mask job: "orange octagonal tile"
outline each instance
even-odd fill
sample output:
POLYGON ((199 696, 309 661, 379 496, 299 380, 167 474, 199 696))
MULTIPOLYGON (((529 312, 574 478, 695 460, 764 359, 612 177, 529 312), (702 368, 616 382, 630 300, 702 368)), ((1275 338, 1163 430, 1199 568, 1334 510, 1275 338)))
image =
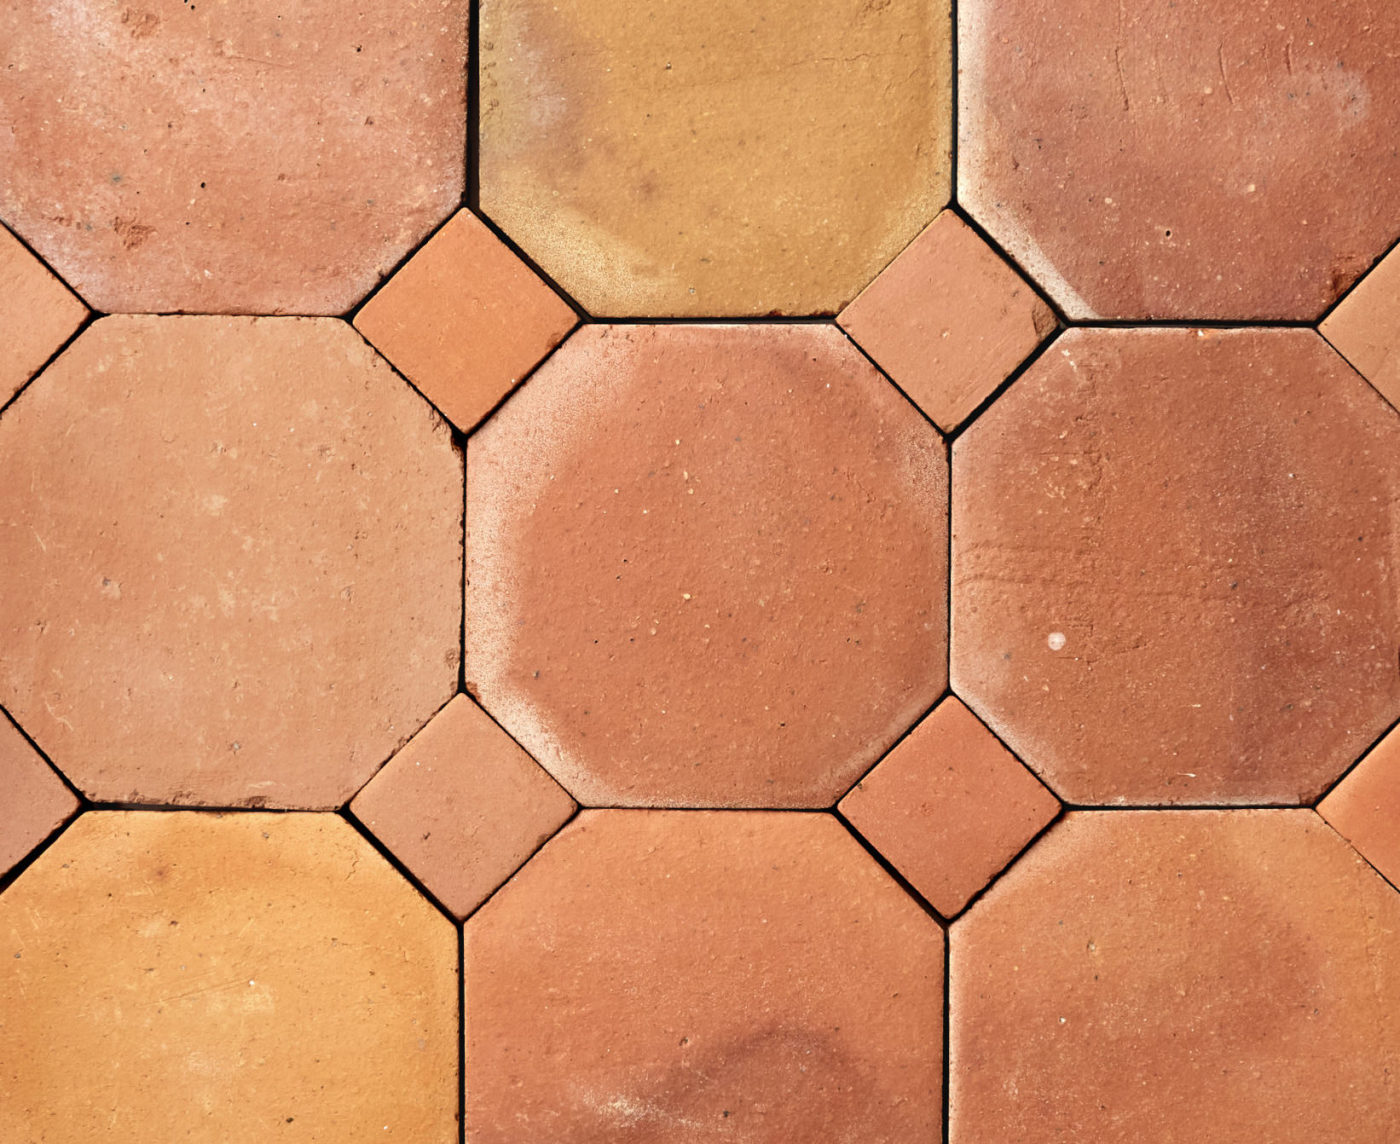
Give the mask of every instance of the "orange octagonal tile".
POLYGON ((95 308, 109 312, 155 311, 330 314, 346 311, 459 203, 464 184, 467 0, 302 0, 294 5, 232 4, 207 0, 13 0, 0 13, 0 215, 95 308))
POLYGON ((1400 1137, 1400 1104, 1393 1093, 1400 1057, 1400 898, 1309 810, 1077 813, 1052 828, 950 931, 950 1144, 1181 1141, 1388 1144, 1400 1137))
POLYGON ((468 688, 525 748, 586 805, 830 806, 936 698, 945 683, 946 451, 938 433, 830 326, 665 326, 587 326, 566 343, 468 443, 468 569, 466 635, 468 688))
POLYGON ((0 418, 0 631, 0 700, 70 780, 95 801, 339 807, 455 690, 459 655, 462 469, 445 423, 343 323, 335 319, 108 318, 95 323, 0 418))
POLYGON ((954 448, 952 688, 1069 803, 1307 803, 1316 798, 1400 713, 1400 599, 1396 591, 1400 565, 1390 507, 1400 495, 1400 417, 1311 330, 1077 330, 1061 338, 958 440, 954 448))
POLYGON ((0 898, 0 1140, 57 1142, 215 1140, 232 1144, 327 1141, 447 1144, 457 1140, 457 943, 453 928, 344 821, 333 815, 95 812, 80 817, 0 898))
POLYGON ((941 1133, 943 933, 828 814, 634 811, 584 811, 464 926, 466 1138, 468 1144, 515 1144, 522 1140, 589 1141, 735 1140, 755 1144, 826 1140, 894 1144, 937 1140, 941 1133))
POLYGON ((569 818, 577 807, 569 795, 471 700, 459 694, 408 742, 351 802, 351 811, 459 919, 472 912, 569 818))
POLYGON ((1400 89, 1393 51, 1400 40, 1400 6, 1375 0, 1274 0, 1263 6, 1224 0, 1175 0, 1130 4, 1090 0, 964 0, 959 5, 959 200, 1072 318, 1315 319, 1400 235, 1400 152, 1394 145, 1400 89))
POLYGON ((607 0, 485 0, 481 5, 481 208, 587 311, 597 316, 749 316, 835 313, 942 209, 950 195, 951 35, 948 0, 798 2, 636 5, 607 0))

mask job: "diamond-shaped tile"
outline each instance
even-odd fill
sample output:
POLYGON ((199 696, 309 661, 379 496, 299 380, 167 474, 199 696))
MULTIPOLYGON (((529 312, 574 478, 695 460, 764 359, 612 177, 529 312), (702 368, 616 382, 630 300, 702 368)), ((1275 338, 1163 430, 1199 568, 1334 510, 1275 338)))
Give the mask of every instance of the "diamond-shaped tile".
POLYGON ((353 322, 359 331, 430 399, 455 426, 468 432, 572 329, 578 319, 573 309, 470 212, 463 210, 447 223, 361 310, 353 322))
POLYGON ((1320 326, 1320 331, 1336 349, 1394 405, 1400 408, 1400 249, 1391 251, 1342 301, 1320 326))
POLYGON ((839 808, 853 826, 943 915, 953 917, 1059 813, 1060 803, 956 697, 949 696, 840 802, 839 808))
POLYGON ((1318 806, 1318 812, 1341 834, 1383 875, 1395 885, 1400 887, 1400 732, 1391 731, 1318 806))
POLYGON ((5 875, 78 808, 78 801, 43 758, 4 716, 0 714, 0 788, 4 793, 0 801, 0 876, 5 875))
POLYGON ((470 913, 527 860, 572 814, 576 806, 571 797, 470 699, 460 694, 408 742, 352 802, 351 810, 459 919, 470 913))
POLYGON ((0 348, 0 405, 9 400, 81 324, 87 313, 86 306, 7 230, 0 226, 0 348))
POLYGON ((934 422, 948 432, 961 423, 1035 348, 1057 325, 1052 310, 1030 285, 952 211, 943 212, 840 314, 837 321, 934 422))

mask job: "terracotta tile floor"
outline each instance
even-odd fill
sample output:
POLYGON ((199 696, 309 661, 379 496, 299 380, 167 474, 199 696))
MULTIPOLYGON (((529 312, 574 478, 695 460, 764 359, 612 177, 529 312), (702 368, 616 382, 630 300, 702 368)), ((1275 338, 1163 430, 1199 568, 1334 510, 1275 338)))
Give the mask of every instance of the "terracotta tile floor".
POLYGON ((12 0, 0 26, 0 1144, 318 1141, 947 1144, 1396 1144, 1400 1139, 1400 293, 1400 6, 1378 0, 859 0, 633 4, 542 0, 12 0))

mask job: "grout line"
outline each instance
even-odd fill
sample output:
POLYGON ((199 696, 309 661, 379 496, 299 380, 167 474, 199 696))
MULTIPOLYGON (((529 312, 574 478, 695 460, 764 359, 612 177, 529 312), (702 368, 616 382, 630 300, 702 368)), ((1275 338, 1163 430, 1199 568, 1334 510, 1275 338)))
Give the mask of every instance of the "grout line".
MULTIPOLYGON (((952 493, 954 482, 954 456, 957 443, 961 436, 980 419, 982 415, 1043 357, 1059 341, 1066 331, 1060 328, 1046 337, 997 387, 993 389, 959 425, 949 432, 950 498, 950 536, 952 527, 953 508, 952 493)), ((952 568, 950 559, 949 575, 951 593, 951 582, 952 568)), ((951 613, 950 609, 950 634, 951 638, 951 613)))
POLYGON ((469 0, 467 18, 466 89, 463 205, 479 216, 480 85, 480 0, 469 0))
MULTIPOLYGON (((993 887, 1015 867, 1028 852, 1032 849, 1052 830, 1065 820, 1071 809, 1062 802, 1060 810, 1045 824, 995 873, 987 880, 986 884, 970 897, 957 913, 950 920, 950 926, 963 917, 990 892, 993 887)), ((1095 811, 1103 808, 1089 808, 1095 811)))
MULTIPOLYGON (((347 310, 337 315, 313 315, 323 317, 339 317, 356 329, 355 323, 360 313, 398 274, 411 261, 457 216, 462 206, 455 207, 386 271, 381 276, 378 282, 357 302, 347 310)), ((301 315, 276 315, 280 316, 303 316, 301 315)))
POLYGON ((949 67, 950 114, 949 119, 949 179, 950 195, 948 209, 958 209, 959 192, 960 72, 959 0, 949 0, 949 42, 950 46, 949 67))
POLYGON ((878 758, 865 769, 856 780, 851 783, 833 803, 830 808, 834 813, 838 813, 838 805, 897 749, 952 693, 946 684, 942 691, 931 705, 924 711, 903 731, 895 739, 886 750, 882 751, 878 758))
POLYGON ((902 888, 917 905, 946 933, 949 921, 935 909, 885 856, 876 849, 850 822, 837 808, 826 812, 834 817, 887 875, 902 888))
POLYGON ((353 812, 347 805, 335 813, 352 827, 377 852, 456 928, 461 929, 456 916, 425 885, 353 812))
POLYGON ((93 314, 100 313, 87 300, 52 264, 50 260, 42 256, 35 247, 12 226, 0 221, 0 229, 12 237, 43 267, 93 314))
POLYGON ((952 956, 951 925, 944 930, 943 985, 942 1071, 943 1075, 942 1092, 942 1141, 947 1144, 950 1139, 951 1101, 950 1097, 951 1083, 951 1026, 953 1017, 951 1005, 951 964, 952 956))
POLYGON ((552 289, 568 305, 573 309, 581 322, 596 321, 600 319, 592 318, 579 302, 549 273, 487 214, 478 204, 471 208, 476 217, 522 262, 530 268, 537 277, 552 289))
POLYGON ((884 381, 895 389, 908 403, 914 412, 925 421, 930 428, 942 439, 945 449, 945 462, 951 459, 948 453, 948 433, 932 419, 929 415, 919 404, 892 376, 888 374, 867 350, 838 321, 832 320, 831 325, 877 372, 884 381))
POLYGON ((1322 313, 1312 325, 1320 329, 1321 325, 1332 316, 1335 312, 1387 257, 1400 248, 1400 236, 1389 243, 1381 254, 1372 261, 1366 267, 1357 277, 1322 313))
POLYGON ((1064 328, 1074 324, 1066 315, 1055 296, 1013 255, 1003 246, 972 213, 959 202, 949 206, 964 224, 978 236, 980 240, 1032 287, 1037 295, 1050 309, 1059 326, 1064 328))
POLYGON ((730 325, 825 325, 835 323, 839 312, 796 315, 787 315, 774 311, 766 314, 665 316, 588 316, 591 323, 626 326, 657 326, 680 325, 703 326, 730 325))
POLYGON ((1315 809, 1353 773, 1380 745, 1388 737, 1400 726, 1400 719, 1393 721, 1367 746, 1363 750, 1358 757, 1348 764, 1339 776, 1325 785, 1321 793, 1305 804, 1315 809))
POLYGON ((86 795, 56 764, 4 705, 0 703, 0 715, 9 722, 14 729, 60 780, 67 789, 79 802, 78 813, 92 805, 91 801, 86 795))
POLYGON ((79 806, 55 827, 6 873, 0 874, 0 893, 2 893, 18 880, 57 840, 73 822, 90 808, 85 806, 79 806))
POLYGON ((467 515, 468 501, 467 478, 467 435, 456 431, 453 438, 458 444, 462 461, 461 565, 458 599, 459 617, 458 632, 459 636, 458 693, 466 693, 466 612, 467 566, 467 515))
MULTIPOLYGON (((494 889, 458 923, 463 929, 476 915, 511 883, 547 845, 578 818, 584 809, 596 809, 583 807, 575 801, 575 809, 563 823, 552 833, 535 847, 530 853, 501 884, 494 889)), ((639 809, 637 808, 614 808, 618 809, 639 809)))
POLYGON ((457 974, 458 978, 457 1049, 458 1066, 457 1081, 458 1121, 458 1144, 466 1144, 466 1118, 465 1111, 466 1093, 465 1030, 465 986, 466 968, 465 935, 464 922, 455 925, 457 936, 457 974))
POLYGON ((521 375, 509 389, 505 391, 492 407, 477 420, 469 429, 461 430, 463 437, 464 475, 466 448, 471 436, 493 419, 502 408, 524 385, 528 383, 541 368, 581 329, 590 323, 583 321, 577 323, 532 366, 521 375))
POLYGON ((1350 849, 1384 882, 1398 893, 1400 893, 1400 885, 1392 880, 1369 860, 1367 855, 1344 835, 1323 816, 1314 809, 1314 814, 1323 827, 1330 831, 1350 849))

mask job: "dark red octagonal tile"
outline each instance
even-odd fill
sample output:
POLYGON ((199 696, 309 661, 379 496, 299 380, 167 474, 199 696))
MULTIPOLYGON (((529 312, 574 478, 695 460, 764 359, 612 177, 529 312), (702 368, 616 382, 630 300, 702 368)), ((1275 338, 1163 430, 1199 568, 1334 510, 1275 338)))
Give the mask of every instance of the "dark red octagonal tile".
POLYGON ((1314 319, 1400 235, 1400 153, 1394 141, 1400 118, 1400 74, 1393 55, 1400 40, 1400 7, 1380 0, 1275 0, 1263 6, 1216 0, 1116 4, 1102 0, 967 0, 959 6, 959 199, 1072 318, 1314 319))
POLYGON ((832 326, 588 326, 564 345, 468 444, 467 679, 485 707, 583 803, 595 805, 829 806, 936 699, 944 683, 947 453, 938 433, 832 326))
POLYGON ((952 686, 1064 798, 1073 803, 1299 803, 1313 800, 1400 712, 1400 614, 1392 507, 1400 493, 1400 417, 1313 332, 1298 330, 1167 330, 1074 331, 1061 339, 959 440, 954 448, 952 686))

